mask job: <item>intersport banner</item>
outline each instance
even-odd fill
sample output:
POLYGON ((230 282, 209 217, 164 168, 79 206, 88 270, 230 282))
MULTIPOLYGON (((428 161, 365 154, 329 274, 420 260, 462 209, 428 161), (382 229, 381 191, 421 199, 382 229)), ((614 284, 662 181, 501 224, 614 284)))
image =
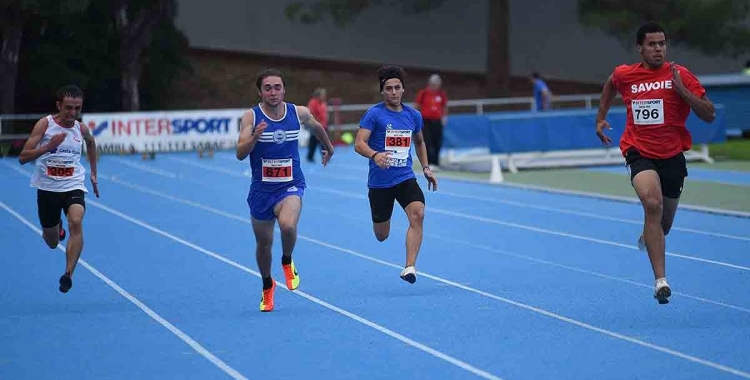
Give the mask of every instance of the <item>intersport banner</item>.
POLYGON ((239 134, 240 122, 244 110, 238 109, 225 110, 165 111, 116 113, 88 113, 82 115, 82 121, 90 129, 96 140, 98 149, 101 153, 142 152, 190 151, 209 148, 217 150, 235 148, 239 134))

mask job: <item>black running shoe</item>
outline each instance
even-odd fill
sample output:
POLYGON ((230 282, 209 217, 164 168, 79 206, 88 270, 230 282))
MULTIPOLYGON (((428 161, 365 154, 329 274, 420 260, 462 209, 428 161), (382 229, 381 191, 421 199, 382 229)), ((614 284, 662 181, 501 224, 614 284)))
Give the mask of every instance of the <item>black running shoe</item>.
POLYGON ((59 287, 60 292, 65 293, 67 293, 72 287, 72 280, 69 274, 65 273, 60 277, 59 282, 60 286, 59 287))

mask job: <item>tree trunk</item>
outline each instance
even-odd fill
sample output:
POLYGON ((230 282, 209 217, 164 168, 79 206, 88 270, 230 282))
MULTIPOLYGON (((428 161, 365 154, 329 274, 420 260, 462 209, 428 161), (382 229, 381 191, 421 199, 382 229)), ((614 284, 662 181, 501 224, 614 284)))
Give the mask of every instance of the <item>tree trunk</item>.
POLYGON ((141 71, 139 55, 137 53, 135 58, 131 58, 132 54, 128 54, 128 50, 121 50, 121 85, 122 107, 123 111, 140 111, 139 83, 141 71))
POLYGON ((510 54, 509 27, 510 21, 509 16, 510 12, 508 0, 489 0, 488 18, 487 53, 486 90, 487 97, 497 97, 508 96, 510 92, 510 54))
POLYGON ((23 30, 23 24, 20 13, 16 14, 9 14, 7 19, 3 20, 2 31, 2 47, 0 50, 0 114, 9 114, 14 112, 15 88, 18 66, 18 61, 23 30))
POLYGON ((123 111, 140 111, 139 90, 139 84, 142 68, 141 54, 151 43, 152 30, 163 17, 173 11, 173 0, 157 0, 152 3, 149 8, 141 9, 132 20, 127 13, 130 0, 118 0, 115 4, 115 15, 116 25, 120 38, 121 89, 123 111))

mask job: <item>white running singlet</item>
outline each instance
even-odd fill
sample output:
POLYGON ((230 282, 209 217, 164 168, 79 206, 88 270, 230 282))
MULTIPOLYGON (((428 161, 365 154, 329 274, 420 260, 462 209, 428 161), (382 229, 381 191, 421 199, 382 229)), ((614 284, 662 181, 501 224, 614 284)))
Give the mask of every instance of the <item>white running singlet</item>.
POLYGON ((65 133, 66 137, 56 150, 44 154, 35 160, 35 168, 30 185, 38 189, 55 192, 65 192, 75 190, 80 190, 88 192, 84 184, 85 174, 85 169, 80 162, 83 145, 83 138, 78 120, 73 127, 68 128, 58 125, 50 114, 46 118, 48 122, 48 126, 42 138, 35 148, 46 145, 54 135, 65 133))

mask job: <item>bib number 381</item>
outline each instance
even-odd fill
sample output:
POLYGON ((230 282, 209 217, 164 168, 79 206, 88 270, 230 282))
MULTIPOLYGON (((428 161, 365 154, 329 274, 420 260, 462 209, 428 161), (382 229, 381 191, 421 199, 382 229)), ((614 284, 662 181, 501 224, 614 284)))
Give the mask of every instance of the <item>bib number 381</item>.
POLYGON ((407 160, 410 150, 412 134, 412 130, 394 130, 390 129, 386 130, 385 143, 385 150, 392 152, 392 158, 396 160, 407 160))
POLYGON ((633 121, 635 125, 655 125, 664 123, 664 107, 662 99, 646 99, 642 100, 632 100, 631 104, 633 117, 633 121))
POLYGON ((292 159, 288 158, 289 159, 262 159, 262 182, 287 182, 293 180, 292 159))

